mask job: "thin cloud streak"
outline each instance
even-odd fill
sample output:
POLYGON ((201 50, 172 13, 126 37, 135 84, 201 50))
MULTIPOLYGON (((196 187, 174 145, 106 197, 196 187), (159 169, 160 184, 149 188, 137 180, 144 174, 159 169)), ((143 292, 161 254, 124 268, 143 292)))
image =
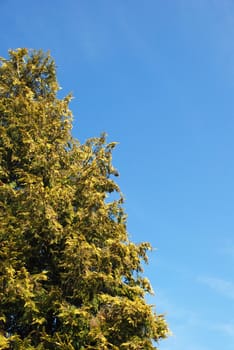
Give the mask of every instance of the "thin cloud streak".
POLYGON ((234 284, 233 282, 218 278, 208 277, 201 277, 197 280, 201 283, 202 283, 218 293, 224 296, 229 298, 234 299, 234 284))
POLYGON ((212 328, 216 331, 222 332, 223 333, 227 335, 227 336, 234 337, 234 323, 232 322, 228 323, 222 323, 218 325, 216 325, 212 328))

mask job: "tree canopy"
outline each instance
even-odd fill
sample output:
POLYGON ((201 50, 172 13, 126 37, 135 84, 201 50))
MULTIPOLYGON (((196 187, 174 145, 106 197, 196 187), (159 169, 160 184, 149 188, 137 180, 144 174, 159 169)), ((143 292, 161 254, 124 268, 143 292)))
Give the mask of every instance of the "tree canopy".
POLYGON ((148 243, 136 244, 130 241, 126 226, 126 216, 123 206, 123 198, 119 188, 113 178, 118 174, 112 163, 112 153, 115 143, 107 143, 105 135, 89 139, 83 145, 71 135, 72 114, 69 108, 70 95, 62 99, 57 98, 58 87, 55 63, 48 53, 25 49, 9 50, 9 58, 0 58, 0 326, 0 350, 7 349, 22 350, 26 349, 51 350, 57 349, 72 350, 76 349, 123 350, 155 349, 155 343, 168 335, 168 328, 163 316, 155 313, 153 307, 146 302, 145 295, 153 292, 149 282, 143 275, 142 263, 147 261, 147 251, 151 248, 148 243), (114 192, 118 195, 118 199, 108 201, 108 195, 114 192))

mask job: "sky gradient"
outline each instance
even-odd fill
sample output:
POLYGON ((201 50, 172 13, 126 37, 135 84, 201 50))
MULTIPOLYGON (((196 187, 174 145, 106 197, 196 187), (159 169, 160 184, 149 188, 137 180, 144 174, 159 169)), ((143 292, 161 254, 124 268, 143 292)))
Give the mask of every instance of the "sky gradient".
POLYGON ((0 45, 0 56, 6 57, 8 49, 22 47, 49 50, 56 61, 59 82, 62 87, 61 97, 71 91, 74 96, 71 106, 74 116, 73 135, 83 142, 87 137, 98 136, 103 130, 107 132, 109 141, 118 141, 119 145, 114 153, 114 164, 120 172, 119 184, 126 198, 125 208, 128 214, 128 228, 131 239, 135 241, 149 241, 156 249, 150 256, 150 263, 145 272, 149 278, 155 291, 155 296, 148 299, 156 306, 158 312, 166 313, 166 317, 173 335, 167 340, 160 343, 160 350, 234 350, 234 158, 234 2, 230 0, 75 0, 60 1, 1 0, 0 45))

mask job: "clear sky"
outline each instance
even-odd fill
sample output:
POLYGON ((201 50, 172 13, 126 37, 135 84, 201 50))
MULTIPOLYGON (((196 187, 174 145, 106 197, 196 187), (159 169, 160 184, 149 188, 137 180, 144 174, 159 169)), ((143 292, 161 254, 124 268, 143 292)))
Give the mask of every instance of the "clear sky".
POLYGON ((234 139, 234 2, 230 0, 42 0, 1 0, 0 43, 0 56, 6 57, 8 48, 25 47, 50 50, 57 63, 58 77, 64 95, 72 91, 75 97, 71 106, 75 118, 73 134, 83 142, 87 137, 98 136, 103 130, 109 134, 108 140, 121 142, 114 154, 114 162, 120 173, 119 184, 126 197, 129 233, 134 241, 150 241, 157 250, 150 254, 150 264, 146 270, 156 294, 150 301, 157 306, 157 310, 166 314, 173 336, 160 344, 160 350, 234 350, 234 139))

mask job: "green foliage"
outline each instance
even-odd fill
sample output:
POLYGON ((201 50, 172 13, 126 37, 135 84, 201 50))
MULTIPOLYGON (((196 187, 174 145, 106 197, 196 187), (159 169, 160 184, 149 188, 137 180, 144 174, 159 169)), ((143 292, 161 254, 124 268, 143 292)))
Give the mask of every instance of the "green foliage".
POLYGON ((0 277, 0 349, 29 349, 46 350, 59 349, 72 350, 76 349, 125 350, 154 349, 153 340, 157 341, 167 336, 168 330, 163 316, 154 314, 150 305, 144 299, 145 294, 152 292, 148 280, 142 277, 142 261, 147 262, 147 250, 151 248, 148 243, 135 244, 130 241, 126 230, 126 216, 122 207, 123 199, 119 189, 113 178, 117 173, 112 164, 112 153, 115 143, 106 144, 105 135, 88 140, 84 145, 71 137, 72 115, 69 109, 70 95, 61 100, 56 97, 59 87, 56 79, 55 64, 49 55, 39 51, 29 51, 25 48, 9 52, 9 59, 0 58, 0 277), (106 199, 111 192, 117 193, 120 198, 111 202, 106 199))

